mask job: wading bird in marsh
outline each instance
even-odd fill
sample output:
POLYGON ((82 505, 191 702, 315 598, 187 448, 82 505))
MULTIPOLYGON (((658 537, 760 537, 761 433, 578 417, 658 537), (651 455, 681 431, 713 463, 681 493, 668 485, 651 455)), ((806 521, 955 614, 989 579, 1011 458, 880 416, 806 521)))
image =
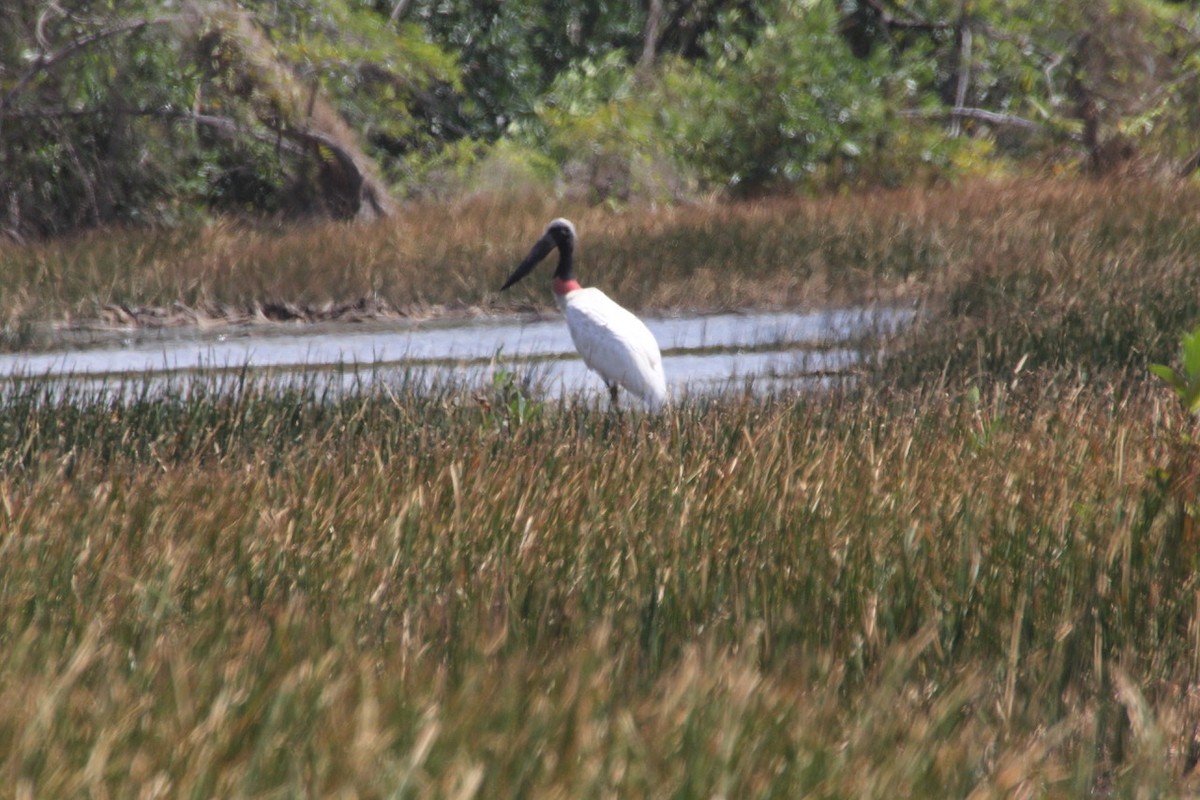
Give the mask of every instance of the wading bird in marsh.
POLYGON ((587 366, 600 375, 607 385, 615 406, 618 385, 640 397, 650 411, 658 411, 668 402, 668 395, 659 347, 654 337, 642 321, 596 288, 582 288, 573 275, 573 258, 576 234, 573 224, 566 219, 558 218, 549 223, 542 236, 501 287, 501 292, 519 281, 556 247, 560 253, 552 285, 556 301, 563 313, 574 345, 587 366))

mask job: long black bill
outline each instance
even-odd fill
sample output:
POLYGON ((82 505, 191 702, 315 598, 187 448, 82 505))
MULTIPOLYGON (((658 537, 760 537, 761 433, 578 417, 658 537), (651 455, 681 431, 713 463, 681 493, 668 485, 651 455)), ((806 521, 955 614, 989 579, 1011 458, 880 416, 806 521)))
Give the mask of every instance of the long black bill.
POLYGON ((538 262, 542 260, 556 247, 556 243, 552 236, 546 234, 535 244, 527 256, 517 267, 501 287, 501 291, 505 290, 526 276, 538 262))

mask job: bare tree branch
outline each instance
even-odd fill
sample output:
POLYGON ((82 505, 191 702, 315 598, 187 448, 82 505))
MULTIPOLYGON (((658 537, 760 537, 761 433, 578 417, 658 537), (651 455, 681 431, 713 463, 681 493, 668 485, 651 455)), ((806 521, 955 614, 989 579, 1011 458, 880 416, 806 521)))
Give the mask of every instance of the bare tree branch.
POLYGON ((389 23, 394 24, 404 19, 411 7, 411 0, 397 0, 389 17, 389 23))
POLYGON ((365 170, 347 150, 334 138, 320 131, 290 127, 282 128, 283 135, 297 141, 327 149, 331 152, 344 173, 351 181, 359 200, 367 203, 376 217, 388 217, 391 210, 387 198, 380 196, 373 181, 369 181, 365 170))
POLYGON ((29 68, 16 80, 11 89, 0 98, 0 116, 3 116, 7 108, 26 86, 41 73, 50 69, 81 51, 100 41, 155 25, 172 24, 180 19, 176 16, 131 20, 77 38, 55 51, 39 53, 29 68))
POLYGON ((648 72, 653 65, 657 51, 659 32, 664 10, 663 0, 650 0, 644 32, 643 48, 638 63, 638 70, 643 73, 648 72))
POLYGON ((307 151, 291 142, 281 143, 277 131, 259 130, 246 126, 231 118, 212 115, 187 110, 167 109, 157 112, 152 109, 141 109, 140 112, 147 116, 157 116, 167 119, 187 121, 213 129, 224 136, 234 139, 246 136, 265 143, 278 145, 280 150, 294 156, 305 156, 307 151))
MULTIPOLYGON (((965 24, 967 0, 960 0, 959 13, 959 23, 957 29, 959 60, 957 82, 955 94, 955 109, 961 109, 965 107, 967 94, 970 83, 972 48, 973 39, 970 27, 965 24)), ((961 132, 961 117, 955 116, 952 125, 951 136, 958 137, 961 132)))
POLYGON ((1014 115, 1000 113, 977 108, 963 107, 959 107, 951 109, 928 111, 924 110, 902 111, 901 116, 912 118, 935 119, 971 119, 999 126, 1013 127, 1032 132, 1039 132, 1043 130, 1044 126, 1035 121, 1014 115))
POLYGON ((313 129, 285 126, 276 131, 250 129, 230 118, 198 113, 190 111, 172 109, 162 112, 163 117, 186 120, 209 127, 233 138, 246 135, 258 140, 276 145, 291 155, 298 156, 312 155, 310 151, 298 145, 316 146, 329 152, 350 182, 359 200, 368 204, 376 217, 387 217, 391 211, 388 198, 380 196, 372 181, 368 180, 366 172, 349 151, 333 137, 313 129), (280 140, 280 135, 291 141, 286 145, 280 140))

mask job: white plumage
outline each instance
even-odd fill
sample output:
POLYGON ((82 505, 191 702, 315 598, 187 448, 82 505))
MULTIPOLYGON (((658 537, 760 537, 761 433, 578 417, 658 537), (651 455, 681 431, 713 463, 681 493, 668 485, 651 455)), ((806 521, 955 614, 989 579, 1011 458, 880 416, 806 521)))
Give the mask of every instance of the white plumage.
POLYGON ((565 317, 573 343, 586 365, 600 375, 610 387, 617 384, 641 398, 649 410, 658 411, 667 403, 668 395, 659 347, 652 334, 642 321, 596 288, 580 288, 555 297, 565 317))
POLYGON ((559 261, 554 274, 553 288, 556 300, 564 315, 573 343, 587 366, 600 375, 609 387, 615 404, 618 385, 641 398, 649 410, 656 412, 664 407, 669 400, 659 347, 653 335, 642 321, 595 288, 582 288, 573 277, 573 255, 576 236, 574 226, 568 220, 560 218, 552 221, 528 255, 514 271, 500 289, 506 289, 521 279, 556 247, 559 251, 559 261))

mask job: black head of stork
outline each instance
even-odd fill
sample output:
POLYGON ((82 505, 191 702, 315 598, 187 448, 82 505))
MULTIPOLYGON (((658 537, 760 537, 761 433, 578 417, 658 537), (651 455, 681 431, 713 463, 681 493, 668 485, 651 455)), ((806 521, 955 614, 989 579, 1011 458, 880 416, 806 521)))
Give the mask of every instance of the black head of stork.
POLYGON ((554 278, 564 282, 573 280, 573 255, 576 238, 576 232, 572 223, 564 218, 558 218, 549 223, 542 236, 534 245, 527 256, 516 268, 501 287, 501 292, 519 281, 532 271, 533 267, 547 256, 556 247, 559 252, 559 261, 554 273, 554 278))

